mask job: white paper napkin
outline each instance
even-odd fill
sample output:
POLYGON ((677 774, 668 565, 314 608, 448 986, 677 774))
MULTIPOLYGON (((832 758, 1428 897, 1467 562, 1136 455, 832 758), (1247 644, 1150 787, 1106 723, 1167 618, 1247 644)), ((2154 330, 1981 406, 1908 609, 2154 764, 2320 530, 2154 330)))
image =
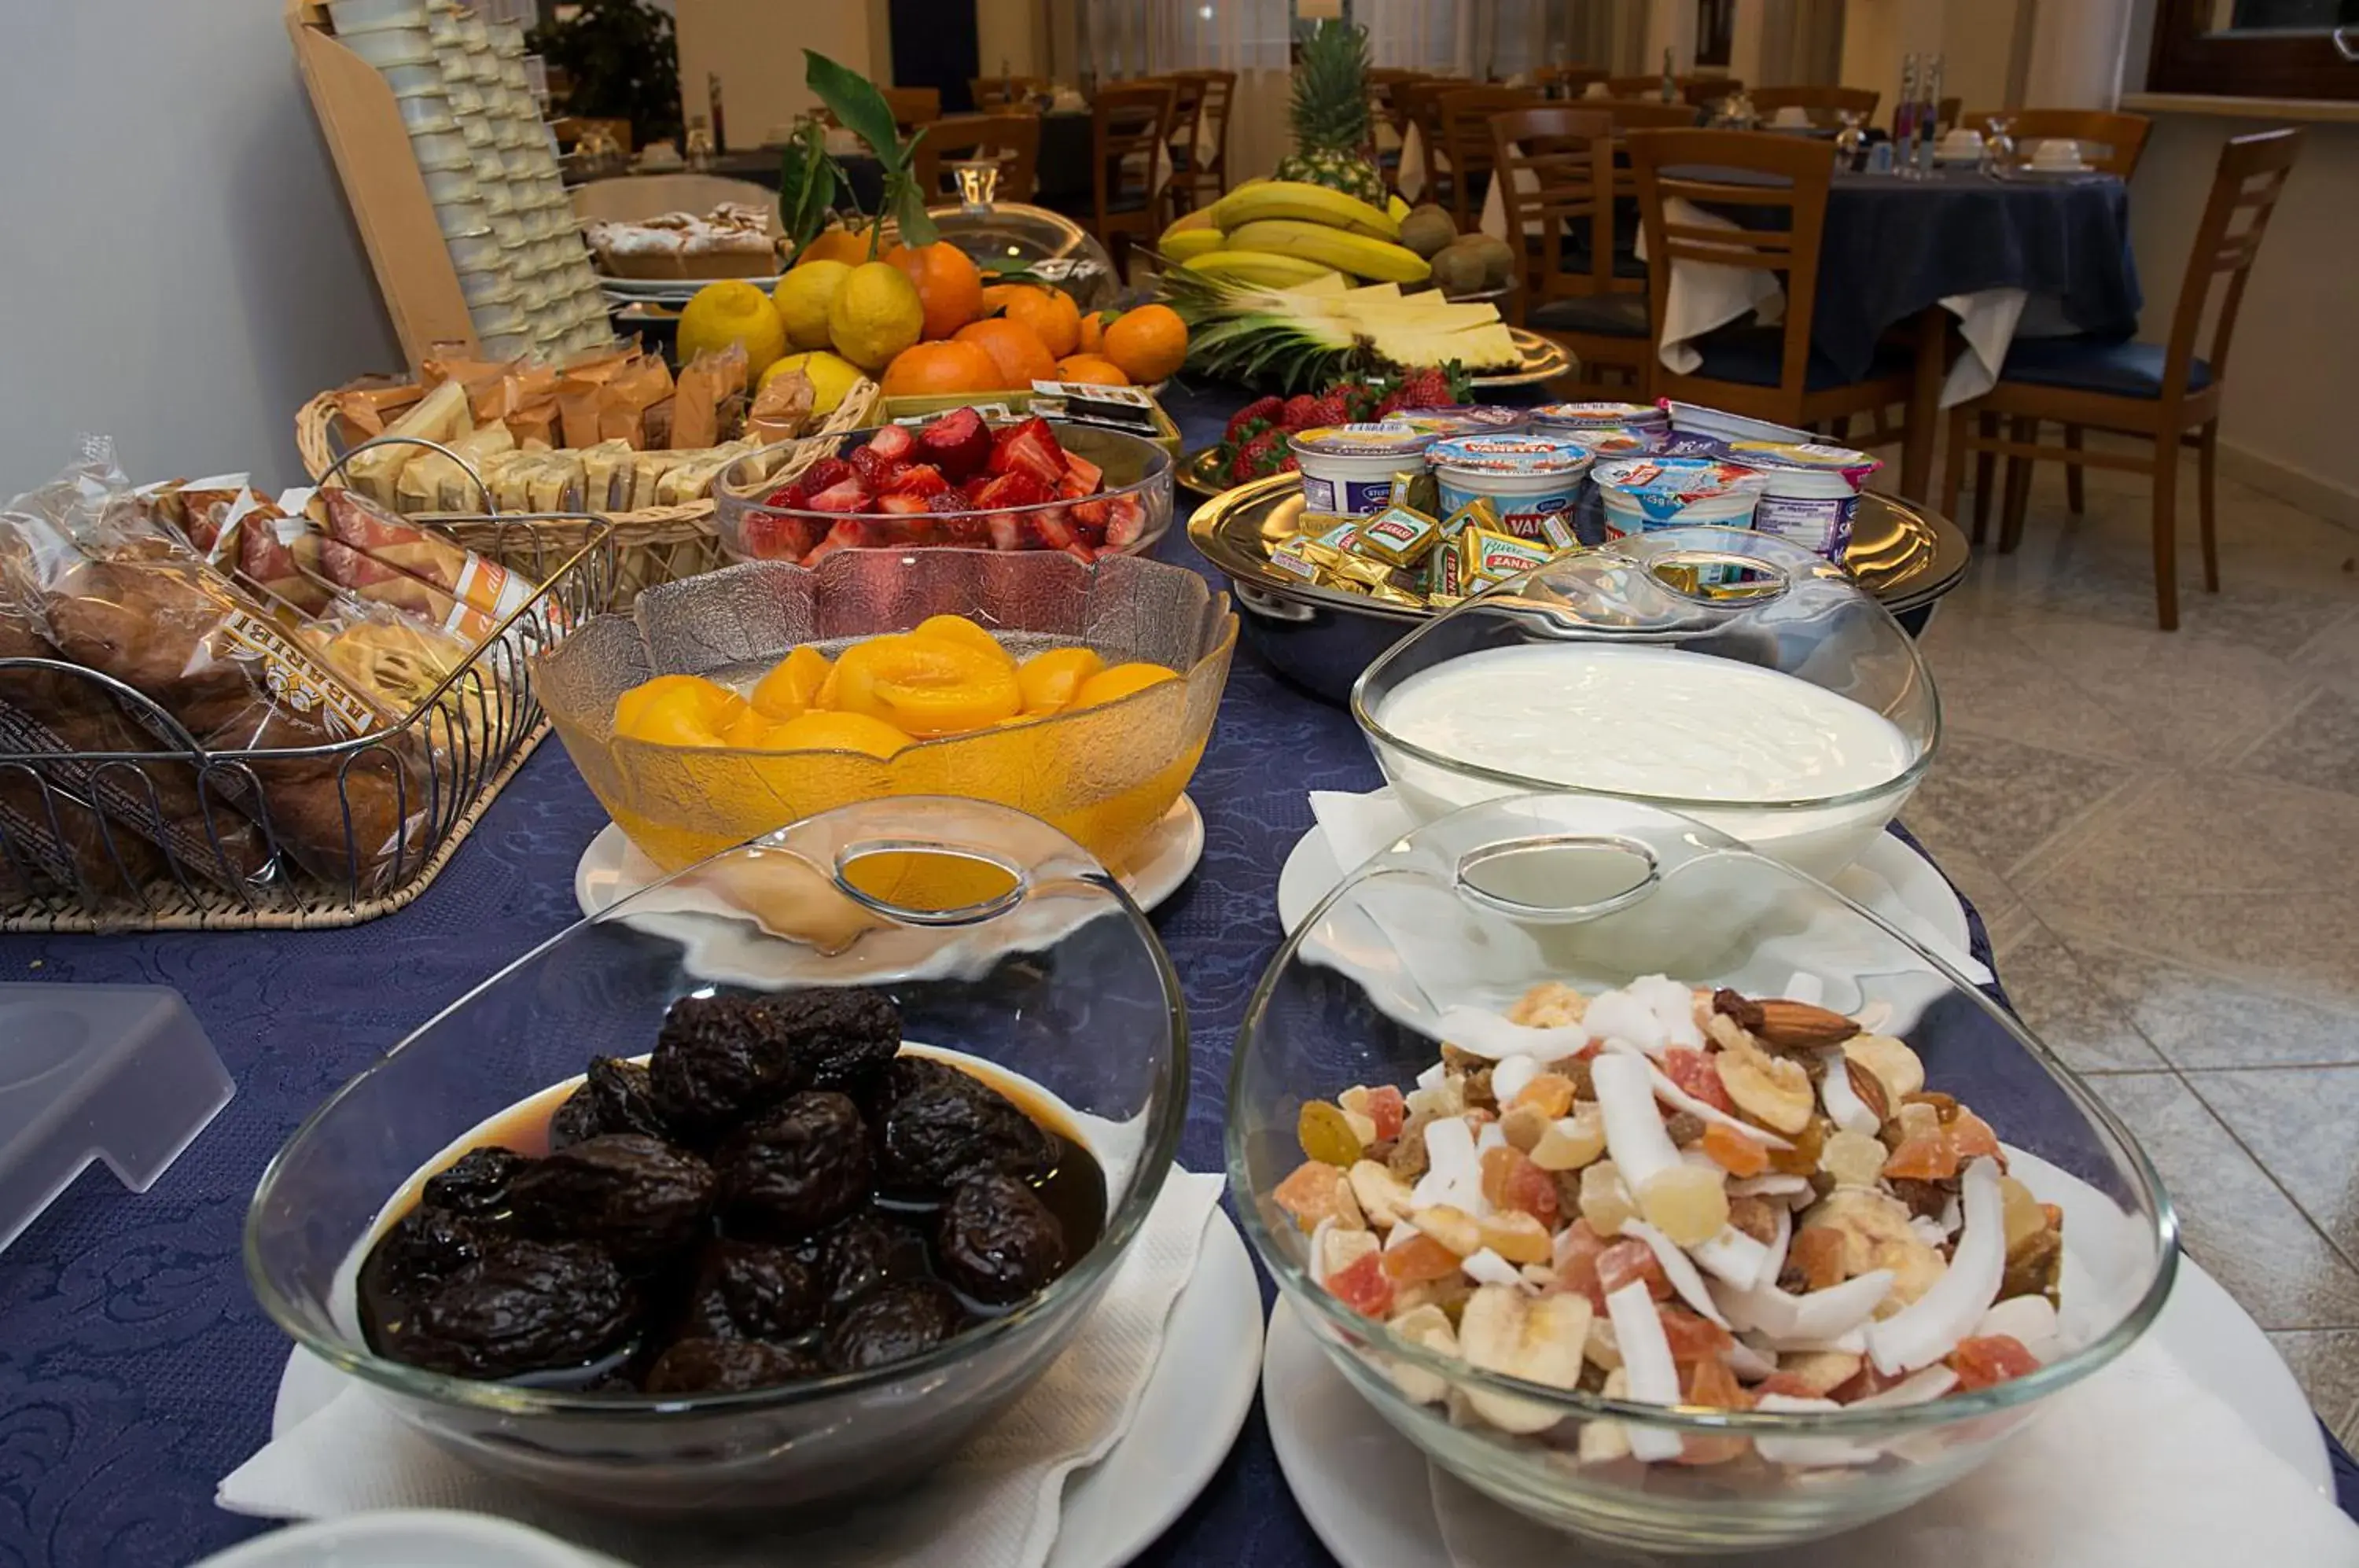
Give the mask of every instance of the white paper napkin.
POLYGON ((427 1440, 358 1383, 250 1458, 220 1483, 215 1502, 230 1511, 273 1518, 322 1518, 390 1508, 452 1508, 509 1517, 644 1568, 1038 1568, 1056 1539, 1066 1477, 1102 1458, 1127 1429, 1161 1347, 1170 1306, 1194 1269, 1206 1225, 1225 1185, 1223 1176, 1174 1171, 1082 1332, 1020 1402, 982 1432, 924 1486, 825 1529, 762 1540, 703 1540, 678 1526, 647 1526, 576 1512, 467 1465, 427 1440))
POLYGON ((1412 121, 1404 132, 1396 183, 1404 200, 1415 202, 1423 191, 1426 178, 1426 157, 1419 127, 1412 121))
MULTIPOLYGON (((1783 1550, 1716 1558, 1729 1568, 2351 1568, 2359 1563, 2359 1528, 2256 1439, 2240 1415, 2192 1380, 2177 1360, 2149 1337, 2059 1403, 1974 1474, 1897 1516, 1828 1540, 1783 1550)), ((1433 1505, 1452 1568, 1525 1568, 1542 1562, 1575 1568, 1607 1560, 1568 1549, 1566 1540, 1516 1516, 1434 1467, 1433 1505)), ((1614 1563, 1659 1561, 1640 1553, 1614 1563)))

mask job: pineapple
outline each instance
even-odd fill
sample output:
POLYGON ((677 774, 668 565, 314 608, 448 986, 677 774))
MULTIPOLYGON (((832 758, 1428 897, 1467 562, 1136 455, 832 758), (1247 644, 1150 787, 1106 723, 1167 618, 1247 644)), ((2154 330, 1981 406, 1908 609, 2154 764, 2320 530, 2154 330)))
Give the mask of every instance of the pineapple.
POLYGON ((1365 30, 1337 20, 1321 21, 1305 40, 1294 72, 1289 115, 1297 149, 1276 169, 1277 180, 1300 181, 1339 191, 1382 209, 1386 197, 1385 183, 1373 157, 1373 136, 1367 82, 1367 43, 1365 30))

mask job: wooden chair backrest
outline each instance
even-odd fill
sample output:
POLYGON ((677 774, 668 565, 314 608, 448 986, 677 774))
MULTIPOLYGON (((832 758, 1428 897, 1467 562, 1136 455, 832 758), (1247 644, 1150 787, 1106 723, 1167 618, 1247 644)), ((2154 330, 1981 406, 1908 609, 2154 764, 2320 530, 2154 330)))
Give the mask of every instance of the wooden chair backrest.
POLYGON ((1609 99, 1596 102, 1597 106, 1611 116, 1619 131, 1678 128, 1691 128, 1698 124, 1700 113, 1695 106, 1684 103, 1664 104, 1658 100, 1641 99, 1609 99))
POLYGON ((1443 93, 1466 90, 1471 84, 1462 80, 1451 78, 1426 78, 1399 84, 1394 93, 1403 105, 1405 124, 1414 124, 1425 147, 1428 188, 1434 186, 1436 174, 1441 172, 1448 158, 1447 134, 1441 119, 1440 98, 1443 93))
POLYGON ((907 88, 885 86, 878 89, 895 116, 897 126, 905 132, 917 125, 930 123, 941 118, 941 95, 938 89, 928 87, 907 88))
POLYGON ((1750 97, 1765 125, 1780 109, 1798 106, 1807 112, 1814 124, 1832 125, 1843 111, 1860 114, 1864 121, 1872 120, 1882 96, 1877 90, 1828 85, 1799 85, 1757 89, 1750 97))
POLYGON ((1494 144, 1489 122, 1492 115, 1502 111, 1534 106, 1542 102, 1537 90, 1484 86, 1455 86, 1436 95, 1436 104, 1452 177, 1452 198, 1462 233, 1470 226, 1471 176, 1488 173, 1492 166, 1494 144))
POLYGON ((1957 122, 1983 133, 1991 118, 2004 115, 2011 121, 2010 135, 2018 147, 2027 152, 2032 142, 2047 139, 2073 139, 2083 144, 2083 155, 2093 166, 2128 180, 2134 173, 2153 123, 2147 115, 2102 110, 2027 108, 2013 110, 1977 110, 1957 122))
POLYGON ((1609 93, 1614 97, 1636 97, 1659 98, 1660 78, 1658 74, 1609 76, 1605 78, 1609 93))
POLYGON ((1675 82, 1683 102, 1700 107, 1705 107, 1743 91, 1745 83, 1740 79, 1724 76, 1678 77, 1675 82))
POLYGON ((1576 65, 1559 66, 1541 73, 1540 80, 1565 97, 1581 97, 1591 83, 1605 82, 1610 74, 1603 67, 1576 65))
POLYGON ((2214 288, 2223 286, 2205 357, 2216 381, 2223 379, 2231 342, 2250 271, 2284 186, 2301 150, 2305 132, 2293 126, 2232 138, 2223 147, 2181 288, 2166 351, 2163 399, 2169 403, 2183 396, 2214 288))
POLYGON ((1671 267, 1680 261, 1772 271, 1782 275, 1786 297, 1778 393, 1798 406, 1805 389, 1818 269, 1833 163, 1821 141, 1739 131, 1688 129, 1640 131, 1626 137, 1647 247, 1653 338, 1662 342, 1671 267), (1665 209, 1673 199, 1718 209, 1739 207, 1784 212, 1783 223, 1773 226, 1720 226, 1674 221, 1665 209), (1732 171, 1754 178, 1724 179, 1732 171))
POLYGON ((1016 104, 1028 104, 1033 97, 1049 93, 1052 85, 1046 77, 1023 75, 970 78, 970 87, 977 110, 984 111, 1016 104))
POLYGON ((1093 164, 1096 212, 1102 223, 1116 201, 1130 191, 1130 172, 1124 161, 1136 154, 1144 159, 1137 170, 1145 183, 1138 193, 1152 198, 1157 158, 1169 156, 1159 151, 1169 143, 1175 114, 1176 84, 1169 80, 1144 80, 1100 85, 1093 103, 1093 164))
POLYGON ((1038 114, 1005 113, 949 116, 930 124, 915 152, 915 176, 929 200, 958 200, 954 179, 943 167, 949 163, 989 157, 1001 166, 995 195, 999 200, 1030 203, 1035 196, 1041 126, 1038 114))
POLYGON ((1616 138, 1613 119, 1602 111, 1560 105, 1506 110, 1492 115, 1494 178, 1499 181, 1509 236, 1523 235, 1528 295, 1534 300, 1643 291, 1646 280, 1616 278, 1614 271, 1616 138), (1590 267, 1583 273, 1567 272, 1562 261, 1568 237, 1586 232, 1590 267), (1536 251, 1528 242, 1535 229, 1540 242, 1536 251))
MULTIPOLYGON (((1229 126, 1238 76, 1233 70, 1193 70, 1175 73, 1179 78, 1201 82, 1200 123, 1209 129, 1213 150, 1200 162, 1191 166, 1194 173, 1218 176, 1225 172, 1229 126)), ((1191 136, 1188 144, 1192 153, 1197 138, 1191 136)))

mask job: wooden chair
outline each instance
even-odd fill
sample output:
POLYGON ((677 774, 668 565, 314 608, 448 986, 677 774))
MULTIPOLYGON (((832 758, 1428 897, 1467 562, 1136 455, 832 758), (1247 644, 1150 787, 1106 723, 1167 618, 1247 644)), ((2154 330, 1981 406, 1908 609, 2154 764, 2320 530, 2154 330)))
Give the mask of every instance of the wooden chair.
POLYGON ((1537 90, 1497 87, 1454 86, 1434 97, 1451 175, 1451 207, 1460 232, 1473 233, 1481 218, 1483 194, 1488 188, 1495 146, 1490 121, 1495 113, 1536 106, 1542 101, 1537 90))
POLYGON ((953 172, 945 169, 948 163, 989 158, 1000 164, 995 199, 1026 203, 1034 201, 1041 127, 1038 114, 1009 113, 950 116, 932 123, 915 150, 915 176, 929 201, 960 200, 953 172))
POLYGON ((1522 238, 1525 259, 1525 324, 1571 351, 1588 385, 1604 385, 1591 368, 1617 370, 1642 395, 1653 356, 1645 275, 1625 276, 1616 267, 1614 200, 1628 176, 1616 174, 1614 119, 1600 110, 1546 104, 1492 114, 1494 177, 1500 185, 1509 234, 1522 238))
POLYGON ((1565 99, 1581 99, 1592 82, 1604 82, 1610 74, 1604 67, 1568 65, 1552 68, 1539 73, 1540 84, 1555 97, 1565 99))
POLYGON ((1699 123, 1700 112, 1695 106, 1684 103, 1665 104, 1658 100, 1636 99, 1610 99, 1602 101, 1586 101, 1611 116, 1619 134, 1638 130, 1691 128, 1699 123))
MULTIPOLYGON (((1177 137, 1185 152, 1185 161, 1175 169, 1171 185, 1176 211, 1190 211, 1219 200, 1227 191, 1226 163, 1229 124, 1238 74, 1233 71, 1192 70, 1174 73, 1176 81, 1193 83, 1197 95, 1192 110, 1186 112, 1187 123, 1177 137), (1198 147, 1208 141, 1212 150, 1199 157, 1198 147)), ((1175 123, 1183 112, 1175 97, 1175 123)))
POLYGON ((2147 116, 2123 112, 2070 109, 1992 110, 1967 114, 1960 123, 1982 133, 1993 116, 2010 119, 2010 134, 2019 148, 2027 151, 2031 142, 2049 139, 2071 139, 2081 142, 2083 158, 2091 166, 2128 180, 2134 174, 2153 124, 2147 116))
POLYGON ((1659 101, 1660 77, 1658 72, 1640 75, 1609 76, 1605 79, 1610 95, 1619 98, 1647 98, 1659 101))
POLYGON ((1393 93, 1403 108, 1405 126, 1415 126, 1424 148, 1424 185, 1416 200, 1419 203, 1432 202, 1454 207, 1454 178, 1448 162, 1446 134, 1442 125, 1439 99, 1442 93, 1467 89, 1471 85, 1461 79, 1428 77, 1397 84, 1393 93))
POLYGON ((1936 101, 1936 129, 1945 132, 1961 125, 1962 96, 1946 95, 1936 101))
POLYGON ((938 89, 928 87, 908 88, 880 86, 879 91, 895 116, 897 127, 905 134, 917 125, 929 124, 941 118, 941 94, 938 89))
POLYGON ((1034 97, 1048 95, 1052 90, 1052 84, 1047 77, 1027 75, 1006 75, 970 79, 971 93, 977 110, 983 112, 1015 106, 1031 107, 1034 97))
POLYGON ((1864 123, 1872 120, 1881 98, 1877 90, 1826 85, 1799 85, 1757 89, 1750 97, 1764 126, 1769 126, 1779 110, 1794 106, 1804 110, 1814 125, 1838 125, 1841 114, 1847 112, 1860 114, 1864 123))
POLYGON ((1163 190, 1166 206, 1173 216, 1189 208, 1180 204, 1190 194, 1185 173, 1192 158, 1193 138, 1201 115, 1204 94, 1204 83, 1190 72, 1173 72, 1136 80, 1146 82, 1165 82, 1172 86, 1174 96, 1169 135, 1164 148, 1166 180, 1163 190))
POLYGON ((1093 104, 1093 234, 1107 249, 1120 277, 1127 279, 1127 259, 1133 243, 1141 239, 1151 241, 1161 232, 1168 194, 1158 182, 1160 162, 1168 159, 1176 94, 1175 83, 1168 80, 1102 84, 1093 104))
POLYGON ((1879 344, 1867 376, 1850 382, 1810 349, 1819 264, 1833 165, 1822 142, 1740 131, 1674 129, 1633 132, 1626 139, 1647 239, 1652 342, 1663 341, 1672 268, 1681 261, 1764 270, 1783 275, 1786 297, 1783 325, 1726 327, 1695 342, 1702 362, 1693 373, 1676 373, 1657 361, 1648 372, 1649 396, 1690 401, 1790 426, 1814 426, 1908 401, 1914 368, 1907 349, 1879 344), (1741 207, 1769 218, 1764 226, 1724 226, 1677 222, 1665 210, 1674 199, 1723 211, 1741 207), (1752 175, 1750 183, 1717 178, 1725 170, 1752 175))
POLYGON ((1388 123, 1397 136, 1407 129, 1408 116, 1397 89, 1405 83, 1424 79, 1426 73, 1419 70, 1406 68, 1373 68, 1366 72, 1372 107, 1375 114, 1388 123))
POLYGON ((2177 627, 2176 500, 2180 448, 2192 444, 2199 453, 2199 533, 2205 590, 2216 593, 2219 583, 2215 528, 2216 440, 2228 352, 2249 274, 2273 211, 2303 143, 2303 131, 2286 128, 2233 138, 2223 147, 2165 344, 2082 338, 2018 340, 2010 345, 2000 380, 1984 398, 1951 408, 1943 485, 1943 508, 1954 515, 1967 452, 2006 455, 2009 468, 1999 550, 2009 552, 2019 544, 2033 462, 2054 459, 2074 468, 2106 467, 2151 474, 2152 529, 2158 625, 2167 631, 2177 627), (2036 444, 2043 419, 2143 436, 2150 444, 2143 452, 2115 452, 2036 444), (2214 315, 2206 352, 2197 353, 2207 312, 2214 315), (1999 417, 2010 421, 2005 441, 1993 433, 1999 417), (2210 309, 2215 288, 2225 279, 2215 314, 2210 309))
MULTIPOLYGON (((1740 78, 1715 76, 1680 77, 1674 80, 1683 102, 1703 109, 1745 89, 1745 83, 1740 78)), ((1659 81, 1656 91, 1659 96, 1659 81)))

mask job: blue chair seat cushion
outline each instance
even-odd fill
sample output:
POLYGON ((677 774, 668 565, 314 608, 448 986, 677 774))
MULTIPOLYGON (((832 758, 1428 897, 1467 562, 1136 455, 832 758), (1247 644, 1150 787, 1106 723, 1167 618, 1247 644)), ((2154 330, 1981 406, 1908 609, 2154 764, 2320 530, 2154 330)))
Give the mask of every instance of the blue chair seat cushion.
MULTIPOLYGON (((1763 387, 1779 386, 1785 336, 1781 327, 1748 326, 1718 331, 1695 343, 1703 361, 1693 375, 1704 378, 1763 387)), ((1913 353, 1905 345, 1878 343, 1865 376, 1855 378, 1843 376, 1827 358, 1813 350, 1806 365, 1805 390, 1818 392, 1908 373, 1913 365, 1913 353)))
MULTIPOLYGON (((2161 396, 2166 357, 2164 345, 2077 336, 2016 340, 2009 345, 2001 374, 2005 380, 2128 397, 2156 399, 2161 396)), ((2208 362, 2199 357, 2190 363, 2188 391, 2200 391, 2212 384, 2212 373, 2208 362)))
POLYGON ((1651 331, 1646 298, 1637 294, 1555 299, 1530 307, 1527 324, 1536 331, 1574 332, 1603 336, 1645 339, 1651 331))

